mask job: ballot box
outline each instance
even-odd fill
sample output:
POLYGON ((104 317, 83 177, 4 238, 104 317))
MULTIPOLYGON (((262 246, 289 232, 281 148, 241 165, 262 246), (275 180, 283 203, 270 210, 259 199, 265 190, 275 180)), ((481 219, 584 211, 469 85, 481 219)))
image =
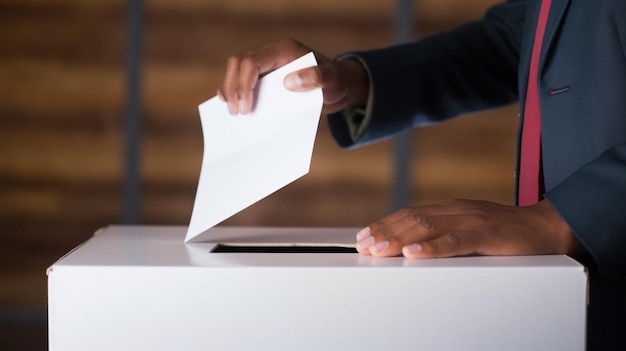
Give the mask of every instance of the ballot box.
POLYGON ((472 257, 421 260, 398 258, 376 258, 357 254, 349 246, 355 242, 356 228, 283 228, 215 227, 203 234, 198 243, 183 243, 187 227, 165 226, 110 226, 100 230, 90 239, 60 259, 48 269, 49 309, 49 346, 51 351, 90 350, 445 350, 584 350, 586 329, 587 274, 583 266, 566 256, 472 257))

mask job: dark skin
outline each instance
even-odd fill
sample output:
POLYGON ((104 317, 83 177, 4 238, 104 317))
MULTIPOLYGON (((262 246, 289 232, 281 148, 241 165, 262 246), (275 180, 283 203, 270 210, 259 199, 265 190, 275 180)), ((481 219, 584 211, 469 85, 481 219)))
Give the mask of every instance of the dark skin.
MULTIPOLYGON (((405 208, 369 225, 357 234, 357 250, 362 254, 382 257, 403 255, 408 258, 428 258, 479 255, 577 254, 585 250, 572 231, 547 200, 543 200, 533 206, 521 207, 508 206, 487 201, 453 200, 438 204, 405 208)), ((287 88, 294 91, 306 91, 318 87, 322 88, 324 99, 323 113, 336 112, 350 106, 364 106, 368 100, 369 82, 365 68, 357 60, 334 61, 290 38, 266 44, 261 47, 232 56, 228 60, 225 77, 218 91, 220 98, 227 103, 231 115, 248 114, 253 104, 253 91, 260 77, 311 51, 315 53, 319 65, 291 73, 285 77, 284 83, 287 88)))

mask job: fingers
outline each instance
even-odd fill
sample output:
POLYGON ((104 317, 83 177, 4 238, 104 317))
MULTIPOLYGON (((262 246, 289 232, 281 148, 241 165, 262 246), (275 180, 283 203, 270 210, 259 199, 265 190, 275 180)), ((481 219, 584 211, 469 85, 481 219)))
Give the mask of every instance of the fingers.
POLYGON ((431 240, 419 243, 411 244, 403 247, 402 252, 403 256, 410 258, 433 258, 450 257, 471 255, 477 253, 480 241, 484 238, 478 233, 470 231, 464 232, 450 232, 431 240))
POLYGON ((367 227, 357 234, 357 239, 356 248, 358 252, 365 255, 369 255, 373 252, 379 252, 384 250, 388 248, 389 244, 389 240, 383 240, 377 241, 370 233, 369 227, 367 227))
POLYGON ((367 231, 361 231, 357 238, 357 249, 360 253, 369 254, 376 256, 392 256, 399 255, 402 251, 402 247, 412 242, 420 241, 431 238, 440 230, 445 227, 437 223, 437 217, 427 214, 427 210, 419 210, 416 208, 408 208, 396 212, 370 225, 367 231))
POLYGON ((239 76, 239 59, 235 57, 228 58, 225 79, 222 85, 218 91, 218 95, 222 101, 227 102, 229 113, 234 115, 238 113, 238 109, 239 95, 238 93, 239 89, 238 85, 239 83, 238 74, 239 76))
POLYGON ((303 55, 311 50, 297 41, 289 39, 279 41, 270 43, 260 48, 232 56, 228 60, 224 80, 218 90, 218 95, 223 101, 227 102, 229 111, 233 115, 240 113, 245 114, 250 112, 253 104, 253 92, 258 82, 260 76, 286 64, 303 55))
POLYGON ((252 59, 246 59, 241 62, 239 74, 239 83, 238 87, 239 100, 237 104, 239 114, 246 114, 250 112, 253 104, 253 91, 257 84, 262 67, 258 66, 252 59))
POLYGON ((242 55, 238 55, 230 57, 227 62, 227 67, 224 81, 218 92, 218 94, 222 100, 227 102, 229 113, 235 115, 240 113, 245 114, 249 112, 252 105, 253 91, 257 84, 259 75, 263 73, 272 63, 264 62, 264 56, 257 53, 250 53, 246 56, 242 55))
POLYGON ((477 253, 480 246, 480 240, 483 239, 479 233, 469 231, 465 232, 450 232, 430 240, 418 243, 409 244, 404 246, 400 243, 388 240, 384 240, 376 242, 371 235, 363 238, 357 244, 357 250, 363 254, 377 256, 396 256, 399 247, 401 255, 407 258, 434 258, 451 257, 471 255, 477 253))

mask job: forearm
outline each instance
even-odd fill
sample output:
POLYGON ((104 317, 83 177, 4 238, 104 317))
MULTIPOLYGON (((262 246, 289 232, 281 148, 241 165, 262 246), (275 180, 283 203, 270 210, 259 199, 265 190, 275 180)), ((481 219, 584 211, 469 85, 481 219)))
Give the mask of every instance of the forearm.
POLYGON ((351 57, 362 62, 366 67, 371 79, 372 100, 368 104, 364 120, 372 123, 358 140, 344 140, 346 135, 341 132, 345 113, 330 115, 331 128, 338 131, 335 135, 341 146, 351 146, 351 142, 370 142, 418 125, 430 123, 466 113, 511 103, 517 99, 518 33, 514 32, 496 16, 489 16, 483 21, 466 26, 455 31, 438 35, 419 42, 384 49, 346 54, 342 58, 351 57))

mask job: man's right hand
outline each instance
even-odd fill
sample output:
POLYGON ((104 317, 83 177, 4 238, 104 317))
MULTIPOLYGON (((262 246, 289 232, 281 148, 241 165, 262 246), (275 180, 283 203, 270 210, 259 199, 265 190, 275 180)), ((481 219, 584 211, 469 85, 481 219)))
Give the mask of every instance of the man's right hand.
POLYGON ((308 68, 293 72, 287 75, 284 80, 284 84, 287 89, 294 91, 306 91, 318 87, 322 88, 324 99, 323 113, 332 113, 350 106, 364 106, 367 100, 369 89, 369 80, 364 67, 358 61, 351 59, 336 61, 330 59, 293 39, 286 39, 269 43, 261 47, 232 56, 228 59, 225 77, 218 91, 218 95, 222 100, 227 102, 229 111, 232 115, 249 113, 253 105, 253 91, 260 77, 304 55, 309 52, 313 51, 318 62, 318 66, 308 68))

